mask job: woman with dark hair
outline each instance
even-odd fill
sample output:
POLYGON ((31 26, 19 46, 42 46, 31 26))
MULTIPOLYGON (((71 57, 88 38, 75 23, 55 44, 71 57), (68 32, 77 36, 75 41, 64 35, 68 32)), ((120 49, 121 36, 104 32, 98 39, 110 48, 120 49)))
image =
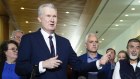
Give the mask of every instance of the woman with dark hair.
POLYGON ((0 49, 0 79, 20 79, 20 78, 15 72, 15 65, 17 57, 18 52, 17 48, 18 50, 18 43, 12 40, 8 40, 10 41, 5 41, 1 44, 0 49))
POLYGON ((118 60, 128 59, 128 56, 126 51, 122 50, 120 52, 119 50, 118 56, 117 54, 118 60))

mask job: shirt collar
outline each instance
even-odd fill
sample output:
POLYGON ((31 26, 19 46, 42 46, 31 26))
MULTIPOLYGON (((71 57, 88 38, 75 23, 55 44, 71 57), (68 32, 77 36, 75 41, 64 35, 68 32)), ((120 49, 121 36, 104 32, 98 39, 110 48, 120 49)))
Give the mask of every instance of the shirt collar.
POLYGON ((97 52, 96 54, 96 57, 92 58, 94 57, 91 57, 87 52, 87 57, 92 59, 96 59, 97 58, 98 60, 99 56, 97 52))
MULTIPOLYGON (((48 38, 50 35, 49 33, 45 32, 41 27, 41 32, 44 38, 48 38)), ((52 34, 51 35, 53 37, 54 37, 54 33, 52 34)))

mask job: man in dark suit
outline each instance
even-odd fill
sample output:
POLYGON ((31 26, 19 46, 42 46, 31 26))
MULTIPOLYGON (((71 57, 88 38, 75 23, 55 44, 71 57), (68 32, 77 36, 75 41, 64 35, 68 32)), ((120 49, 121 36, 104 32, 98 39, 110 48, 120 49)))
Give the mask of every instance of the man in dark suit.
MULTIPOLYGON (((110 58, 108 63, 107 63, 103 66, 101 67, 103 68, 98 71, 94 72, 80 72, 80 73, 76 71, 73 71, 72 78, 73 79, 79 79, 83 78, 88 79, 110 79, 112 78, 111 73, 112 72, 111 69, 111 62, 114 61, 115 54, 115 50, 113 49, 109 49, 107 50, 108 54, 110 51, 110 58)), ((102 55, 98 53, 99 43, 98 39, 96 35, 97 34, 90 33, 86 35, 85 41, 86 53, 78 57, 84 62, 87 63, 94 62, 98 60, 102 57, 102 55)))
POLYGON ((54 32, 56 28, 57 20, 57 10, 53 4, 49 3, 50 4, 44 4, 39 7, 38 12, 38 19, 42 26, 37 32, 31 33, 23 36, 19 47, 19 52, 17 61, 16 66, 16 73, 19 75, 26 76, 30 76, 32 70, 35 70, 35 75, 36 79, 67 79, 66 73, 67 65, 70 64, 73 69, 80 72, 81 71, 85 71, 83 72, 90 71, 97 71, 103 65, 107 62, 109 58, 109 54, 104 55, 101 59, 96 62, 86 63, 81 62, 78 58, 76 54, 72 48, 70 42, 65 38, 58 35, 54 32), (34 66, 36 67, 33 67, 34 66))
POLYGON ((106 53, 110 53, 110 57, 109 62, 105 64, 101 70, 100 70, 98 75, 98 79, 112 79, 113 71, 114 73, 115 63, 115 57, 116 53, 115 49, 111 48, 108 48, 106 51, 106 53))
MULTIPOLYGON (((97 34, 90 33, 86 35, 85 41, 86 53, 78 57, 84 62, 87 63, 94 62, 98 60, 103 56, 97 52, 99 47, 99 44, 98 39, 96 35, 97 34)), ((97 78, 98 72, 97 71, 95 72, 80 72, 80 73, 76 71, 73 71, 73 76, 72 74, 73 79, 79 79, 83 77, 83 78, 88 79, 99 79, 97 78)))
MULTIPOLYGON (((88 79, 112 79, 112 75, 115 64, 114 59, 115 59, 115 55, 116 53, 114 49, 111 48, 107 49, 106 53, 109 53, 110 51, 110 58, 108 63, 107 63, 103 66, 101 67, 103 68, 98 71, 94 72, 80 72, 80 73, 76 71, 73 71, 72 78, 73 79, 79 79, 83 78, 88 79)), ((84 62, 87 63, 93 62, 99 60, 102 56, 102 55, 98 53, 99 43, 98 39, 96 35, 97 34, 90 33, 86 35, 85 41, 86 53, 78 57, 84 62)))

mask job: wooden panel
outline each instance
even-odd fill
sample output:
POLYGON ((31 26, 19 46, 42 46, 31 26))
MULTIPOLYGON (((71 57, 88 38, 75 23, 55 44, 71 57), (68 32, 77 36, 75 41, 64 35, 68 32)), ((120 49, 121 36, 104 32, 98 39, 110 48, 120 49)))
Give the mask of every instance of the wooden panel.
POLYGON ((6 16, 0 16, 0 43, 5 40, 8 40, 9 38, 9 28, 8 19, 10 19, 6 16))
POLYGON ((5 10, 4 6, 1 0, 0 1, 0 16, 7 15, 6 11, 5 10))

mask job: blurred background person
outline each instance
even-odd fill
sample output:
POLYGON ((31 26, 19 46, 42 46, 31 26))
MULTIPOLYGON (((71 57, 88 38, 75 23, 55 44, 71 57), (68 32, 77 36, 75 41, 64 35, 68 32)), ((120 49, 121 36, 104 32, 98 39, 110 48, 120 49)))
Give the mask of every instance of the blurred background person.
POLYGON ((0 49, 0 60, 1 58, 0 63, 0 79, 20 79, 20 78, 15 72, 15 66, 16 60, 18 56, 17 57, 18 51, 18 43, 13 40, 8 40, 10 41, 5 41, 1 44, 0 49))
POLYGON ((20 30, 16 30, 12 32, 11 39, 12 40, 16 41, 19 45, 21 40, 21 39, 24 34, 24 32, 20 30))
POLYGON ((119 52, 117 56, 117 60, 119 61, 120 60, 127 59, 128 57, 127 52, 123 50, 119 51, 119 52))
POLYGON ((100 70, 98 75, 98 79, 112 79, 112 77, 114 70, 116 62, 115 61, 116 52, 115 49, 111 48, 108 48, 106 51, 106 53, 111 53, 110 56, 109 62, 105 64, 101 70, 100 70))
POLYGON ((107 53, 111 52, 109 61, 111 64, 111 69, 114 69, 115 67, 115 65, 116 61, 115 63, 116 51, 112 48, 108 48, 106 52, 107 53))

